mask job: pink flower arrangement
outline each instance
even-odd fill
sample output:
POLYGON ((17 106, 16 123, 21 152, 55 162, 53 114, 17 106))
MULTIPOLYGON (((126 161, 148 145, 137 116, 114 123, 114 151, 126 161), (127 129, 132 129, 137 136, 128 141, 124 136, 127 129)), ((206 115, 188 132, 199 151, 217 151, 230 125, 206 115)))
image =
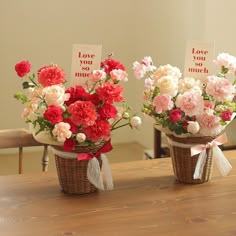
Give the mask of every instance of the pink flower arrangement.
POLYGON ((21 101, 24 105, 23 117, 30 125, 35 138, 40 134, 44 134, 48 138, 44 142, 50 144, 54 144, 63 146, 65 151, 72 151, 76 146, 85 145, 94 145, 101 142, 105 143, 110 142, 111 136, 111 132, 116 129, 126 126, 133 128, 138 128, 141 124, 141 120, 139 116, 131 114, 131 108, 126 104, 123 93, 124 89, 119 83, 128 81, 128 76, 124 65, 110 57, 101 63, 101 68, 92 71, 86 86, 78 86, 66 88, 66 74, 64 70, 55 65, 44 66, 37 71, 37 74, 30 74, 31 64, 27 61, 23 61, 16 64, 15 68, 17 75, 23 79, 23 89, 27 90, 27 93, 20 92, 15 94, 15 98, 21 101))
POLYGON ((230 55, 226 53, 220 53, 214 62, 220 68, 218 74, 207 76, 201 81, 194 78, 184 77, 179 69, 168 64, 157 67, 153 65, 151 57, 145 57, 141 62, 135 61, 133 64, 134 76, 138 79, 144 79, 144 92, 143 96, 144 102, 143 113, 153 118, 155 122, 156 127, 165 132, 171 134, 178 136, 217 136, 235 116, 236 106, 234 99, 236 90, 235 86, 236 80, 231 77, 236 77, 236 57, 230 55))

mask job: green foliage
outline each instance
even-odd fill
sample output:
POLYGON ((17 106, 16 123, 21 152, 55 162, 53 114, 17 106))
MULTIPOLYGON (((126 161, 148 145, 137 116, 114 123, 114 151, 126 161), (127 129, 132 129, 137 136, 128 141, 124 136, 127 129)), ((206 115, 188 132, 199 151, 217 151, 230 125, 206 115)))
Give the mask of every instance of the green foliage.
POLYGON ((14 98, 15 98, 20 101, 23 103, 21 104, 24 104, 28 102, 29 101, 27 96, 24 94, 20 92, 19 92, 15 94, 14 93, 14 98))

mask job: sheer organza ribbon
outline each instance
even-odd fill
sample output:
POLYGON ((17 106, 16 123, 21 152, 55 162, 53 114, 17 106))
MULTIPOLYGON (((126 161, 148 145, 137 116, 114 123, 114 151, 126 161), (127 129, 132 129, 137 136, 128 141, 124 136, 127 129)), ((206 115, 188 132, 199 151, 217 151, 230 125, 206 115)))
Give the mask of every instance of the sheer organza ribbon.
POLYGON ((191 147, 191 156, 193 156, 199 154, 198 160, 196 166, 193 178, 196 179, 201 179, 205 163, 207 158, 207 154, 206 150, 210 148, 211 148, 213 153, 212 156, 218 167, 222 175, 225 176, 229 173, 232 168, 232 167, 224 155, 222 151, 218 146, 223 144, 227 142, 227 137, 225 133, 224 133, 212 141, 207 143, 206 145, 202 144, 191 147))
POLYGON ((96 154, 90 153, 76 153, 70 152, 60 151, 56 149, 53 149, 54 154, 56 154, 60 156, 60 157, 67 158, 75 159, 76 158, 80 161, 84 160, 88 160, 87 175, 89 181, 96 187, 101 190, 105 189, 103 182, 100 165, 97 157, 101 157, 102 165, 102 170, 104 170, 106 185, 106 189, 108 190, 112 190, 113 188, 113 180, 108 160, 105 154, 103 154, 112 150, 112 146, 109 139, 108 143, 107 141, 96 154))
POLYGON ((183 148, 190 148, 191 152, 191 156, 193 156, 199 154, 199 156, 196 165, 193 177, 195 179, 201 179, 203 171, 206 161, 207 157, 207 153, 206 150, 210 148, 211 148, 213 153, 212 156, 218 167, 222 175, 225 176, 229 173, 232 168, 232 167, 224 155, 222 151, 218 146, 223 144, 227 142, 227 137, 225 133, 224 133, 212 141, 207 143, 208 144, 188 144, 176 142, 172 140, 168 139, 169 144, 173 146, 175 146, 183 148))
POLYGON ((87 175, 89 181, 100 190, 105 190, 104 186, 101 172, 100 165, 97 157, 101 157, 103 169, 104 170, 106 185, 106 189, 108 190, 112 190, 114 186, 113 185, 113 180, 108 160, 104 153, 106 153, 112 150, 113 148, 109 140, 102 146, 96 154, 90 153, 79 153, 77 157, 78 160, 80 161, 84 160, 88 160, 87 175))

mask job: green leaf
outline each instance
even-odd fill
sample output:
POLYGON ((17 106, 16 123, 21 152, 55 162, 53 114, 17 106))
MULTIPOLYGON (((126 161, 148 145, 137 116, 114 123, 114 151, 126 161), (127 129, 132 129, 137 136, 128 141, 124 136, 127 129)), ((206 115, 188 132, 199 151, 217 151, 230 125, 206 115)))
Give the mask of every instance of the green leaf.
POLYGON ((31 87, 35 87, 35 86, 27 81, 23 82, 22 85, 23 89, 27 89, 31 87))

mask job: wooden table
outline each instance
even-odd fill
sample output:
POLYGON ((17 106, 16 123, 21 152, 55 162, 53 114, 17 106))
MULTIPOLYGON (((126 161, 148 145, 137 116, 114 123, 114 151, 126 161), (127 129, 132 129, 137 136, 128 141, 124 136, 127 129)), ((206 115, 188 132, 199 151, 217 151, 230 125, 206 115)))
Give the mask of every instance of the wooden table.
POLYGON ((72 235, 81 236, 125 236, 168 235, 183 236, 187 235, 212 236, 218 236, 236 235, 236 157, 228 157, 234 169, 227 177, 221 177, 215 165, 212 179, 207 183, 196 185, 187 185, 178 183, 174 180, 170 158, 121 163, 111 165, 115 187, 114 191, 100 191, 94 194, 80 195, 66 195, 60 191, 56 172, 39 173, 0 177, 0 236, 30 236, 34 235, 51 236, 63 235, 68 236, 72 235))

